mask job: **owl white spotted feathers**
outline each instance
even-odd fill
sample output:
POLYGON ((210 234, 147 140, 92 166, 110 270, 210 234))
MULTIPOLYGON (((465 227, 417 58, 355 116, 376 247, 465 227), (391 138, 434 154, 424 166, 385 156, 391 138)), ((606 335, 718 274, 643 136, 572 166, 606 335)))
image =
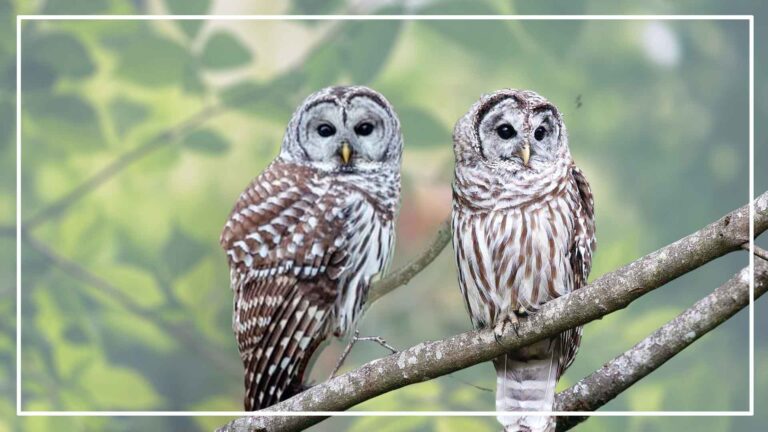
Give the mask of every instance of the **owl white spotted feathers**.
MULTIPOLYGON (((518 315, 535 312, 541 305, 585 285, 591 266, 592 253, 596 246, 592 195, 588 182, 571 157, 565 126, 557 108, 539 95, 531 91, 506 89, 484 96, 457 123, 454 131, 455 173, 452 215, 453 242, 461 290, 474 327, 500 329, 507 323, 516 324, 518 315)), ((552 411, 557 380, 573 360, 580 342, 581 327, 493 359, 497 375, 496 411, 552 411)), ((555 418, 543 416, 500 416, 499 420, 507 431, 555 431, 555 418)))
POLYGON ((234 298, 233 326, 245 372, 245 410, 257 410, 286 399, 302 390, 305 371, 314 352, 329 335, 343 336, 356 325, 372 281, 385 271, 393 250, 400 193, 400 168, 403 142, 399 121, 390 103, 380 94, 366 87, 330 87, 310 95, 295 112, 287 128, 279 156, 241 194, 223 230, 220 242, 228 257, 234 298))

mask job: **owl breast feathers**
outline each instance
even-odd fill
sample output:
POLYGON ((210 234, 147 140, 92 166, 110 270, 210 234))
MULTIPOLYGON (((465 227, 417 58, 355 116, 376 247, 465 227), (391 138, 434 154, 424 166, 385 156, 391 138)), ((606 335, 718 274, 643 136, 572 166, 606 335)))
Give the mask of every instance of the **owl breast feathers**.
POLYGON ((234 297, 233 325, 245 371, 245 409, 251 410, 263 408, 291 396, 303 388, 304 373, 312 354, 331 332, 339 337, 353 328, 361 312, 372 280, 386 270, 394 245, 394 227, 400 192, 399 162, 402 143, 399 132, 399 123, 383 97, 364 87, 327 88, 309 97, 292 118, 279 157, 258 176, 240 196, 223 230, 221 244, 228 258, 234 297))

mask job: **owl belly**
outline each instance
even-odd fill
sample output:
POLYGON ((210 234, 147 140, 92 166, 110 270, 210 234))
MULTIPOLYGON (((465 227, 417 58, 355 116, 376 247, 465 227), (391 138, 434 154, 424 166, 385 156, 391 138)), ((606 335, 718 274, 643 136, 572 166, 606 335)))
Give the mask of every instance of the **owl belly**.
POLYGON ((389 221, 383 221, 376 213, 372 206, 365 204, 360 206, 358 210, 350 219, 358 221, 350 230, 351 234, 348 247, 351 252, 350 264, 339 278, 339 282, 341 287, 340 296, 336 304, 337 327, 333 330, 335 335, 340 336, 348 334, 355 326, 364 306, 371 284, 381 277, 389 263, 394 242, 394 224, 389 221))
POLYGON ((461 289, 476 328, 493 324, 519 310, 534 311, 548 301, 572 291, 572 281, 568 253, 570 241, 568 233, 572 232, 572 222, 561 211, 557 211, 557 203, 551 203, 534 210, 514 208, 480 213, 454 211, 454 236, 461 289))

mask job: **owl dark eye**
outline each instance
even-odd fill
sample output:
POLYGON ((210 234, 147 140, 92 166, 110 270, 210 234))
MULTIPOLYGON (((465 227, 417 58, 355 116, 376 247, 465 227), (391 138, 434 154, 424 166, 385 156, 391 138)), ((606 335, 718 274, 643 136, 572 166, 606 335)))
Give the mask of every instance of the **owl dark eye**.
POLYGON ((501 139, 507 140, 512 138, 516 136, 517 132, 512 125, 506 123, 497 127, 496 131, 498 135, 501 139))
POLYGON ((367 136, 371 134, 374 129, 374 125, 368 122, 363 122, 355 126, 354 130, 357 135, 363 136, 367 136))
POLYGON ((534 132, 534 137, 537 141, 541 141, 546 135, 547 134, 547 130, 543 126, 539 126, 534 132))
POLYGON ((325 123, 320 125, 319 125, 317 129, 318 134, 322 137, 328 137, 333 135, 337 132, 336 131, 335 127, 329 124, 325 123))

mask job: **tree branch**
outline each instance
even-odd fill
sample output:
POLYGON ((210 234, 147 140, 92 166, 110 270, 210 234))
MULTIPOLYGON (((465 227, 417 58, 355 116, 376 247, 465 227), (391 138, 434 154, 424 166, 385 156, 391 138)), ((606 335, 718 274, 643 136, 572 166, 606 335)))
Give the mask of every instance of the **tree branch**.
MULTIPOLYGON (((695 341, 730 318, 749 304, 749 289, 750 273, 748 267, 743 269, 723 285, 653 333, 629 350, 607 363, 601 368, 557 396, 556 411, 595 411, 635 383, 655 370, 695 341)), ((755 261, 755 300, 768 291, 768 262, 755 261)), ((561 432, 569 429, 589 418, 584 416, 558 417, 557 430, 561 432)))
POLYGON ((158 134, 152 139, 120 156, 104 167, 63 196, 36 213, 23 223, 25 229, 31 230, 46 221, 59 216, 67 209, 82 198, 121 172, 135 162, 163 147, 170 144, 198 126, 205 121, 224 111, 224 105, 211 105, 202 109, 185 120, 163 132, 158 134))
POLYGON ((108 297, 114 300, 128 311, 164 330, 181 342, 181 346, 198 354, 217 366, 234 374, 241 373, 239 367, 226 355, 224 350, 216 349, 193 333, 189 325, 181 325, 170 322, 159 316, 156 312, 146 309, 124 293, 121 289, 113 285, 106 280, 94 274, 79 264, 60 255, 43 243, 36 239, 29 233, 23 231, 23 238, 29 246, 70 276, 87 284, 96 287, 108 297))
MULTIPOLYGON (((582 325, 625 307, 639 297, 704 264, 739 248, 749 240, 749 206, 745 206, 696 232, 599 278, 586 287, 547 303, 535 314, 521 322, 516 335, 511 329, 497 341, 491 329, 469 332, 438 341, 424 342, 399 353, 370 362, 355 370, 313 387, 287 400, 267 408, 264 412, 317 411, 341 411, 386 392, 411 384, 430 379, 492 359, 504 353, 557 334, 567 329, 582 325)), ((324 417, 294 416, 262 416, 237 419, 221 428, 220 431, 250 431, 254 430, 287 431, 301 430, 320 421, 324 417)), ((768 192, 761 195, 755 202, 755 234, 760 234, 768 228, 768 192)))
POLYGON ((764 260, 768 261, 768 251, 759 247, 759 246, 753 244, 753 248, 751 251, 750 246, 750 245, 745 243, 742 246, 743 249, 749 252, 754 253, 754 255, 764 260))
POLYGON ((368 297, 367 304, 369 306, 378 299, 399 287, 406 284, 414 277, 430 264, 437 258, 448 243, 451 237, 450 225, 450 221, 445 221, 440 226, 435 238, 429 247, 418 257, 409 264, 399 269, 389 276, 376 283, 372 286, 368 297))
MULTIPOLYGON (((69 192, 37 212, 23 222, 24 229, 31 230, 43 223, 60 216, 66 210, 85 196, 117 175, 136 162, 155 151, 168 145, 198 127, 205 122, 224 112, 231 106, 235 106, 247 101, 252 101, 253 92, 245 92, 238 95, 226 104, 220 103, 209 104, 175 125, 156 135, 151 139, 143 144, 119 156, 110 163, 85 180, 69 192)), ((334 23, 319 36, 314 44, 307 48, 304 55, 300 56, 282 75, 288 75, 303 69, 309 56, 317 52, 315 48, 326 44, 338 34, 342 21, 334 23)), ((11 226, 1 226, 0 235, 15 235, 15 228, 11 226)), ((270 87, 268 82, 264 87, 270 87)), ((275 80, 281 79, 279 75, 275 80)))

